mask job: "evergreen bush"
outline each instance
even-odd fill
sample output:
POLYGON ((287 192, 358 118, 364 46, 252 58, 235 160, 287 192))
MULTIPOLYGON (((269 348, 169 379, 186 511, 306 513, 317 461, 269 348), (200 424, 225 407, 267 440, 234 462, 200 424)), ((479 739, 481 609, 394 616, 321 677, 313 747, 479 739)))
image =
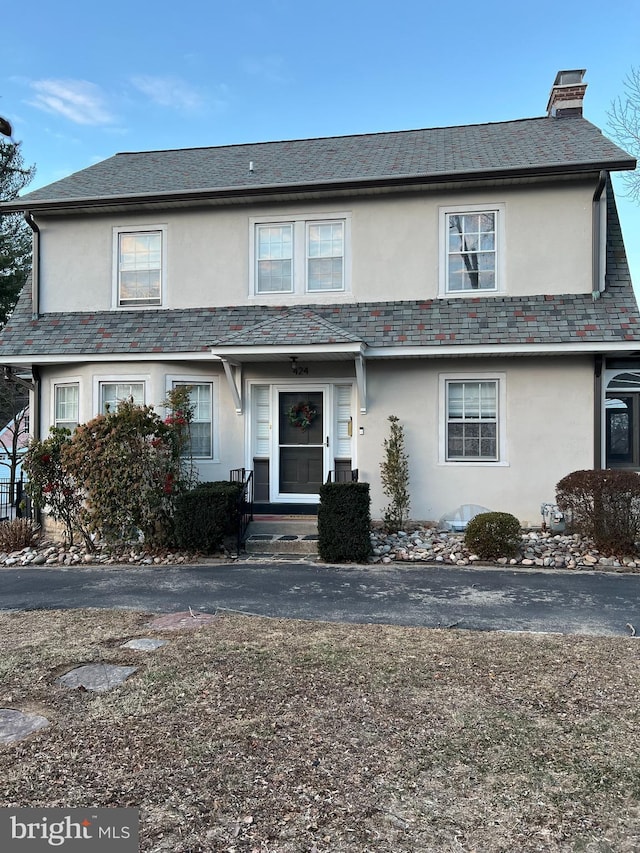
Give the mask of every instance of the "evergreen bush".
POLYGON ((234 535, 236 531, 238 501, 242 491, 242 484, 225 481, 217 481, 200 484, 190 491, 177 496, 174 523, 176 543, 180 548, 208 553, 214 553, 221 549, 225 537, 234 535))
POLYGON ((344 483, 326 483, 320 487, 320 505, 318 511, 319 556, 326 562, 367 562, 372 550, 370 534, 371 528, 369 483, 346 482, 344 483))
POLYGON ((387 418, 390 423, 390 433, 389 438, 384 440, 385 457, 380 466, 381 478, 384 494, 390 498, 390 502, 383 512, 384 521, 389 531, 394 533, 402 529, 408 517, 410 504, 408 456, 405 452, 404 437, 404 429, 397 416, 392 415, 387 418))
POLYGON ((581 470, 572 472, 559 481, 556 487, 556 501, 559 507, 566 515, 570 529, 593 540, 596 547, 605 554, 628 555, 637 553, 640 536, 640 475, 633 471, 615 469, 611 470, 581 470))
POLYGON ((482 559, 496 559, 500 557, 512 557, 516 555, 521 544, 521 528, 518 519, 509 513, 501 512, 480 513, 470 520, 465 531, 464 541, 467 548, 482 559))

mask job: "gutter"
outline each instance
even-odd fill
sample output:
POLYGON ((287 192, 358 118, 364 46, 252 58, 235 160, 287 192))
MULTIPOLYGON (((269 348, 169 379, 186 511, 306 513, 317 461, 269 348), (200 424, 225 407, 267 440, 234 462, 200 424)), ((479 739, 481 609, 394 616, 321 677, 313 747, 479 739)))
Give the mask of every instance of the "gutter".
POLYGON ((40 230, 33 217, 32 213, 27 210, 24 215, 25 220, 31 229, 33 233, 32 266, 32 311, 33 309, 32 319, 35 320, 39 319, 40 270, 40 230))
POLYGON ((607 183, 608 172, 602 170, 599 174, 598 184, 594 193, 592 205, 592 297, 594 301, 599 299, 605 288, 605 280, 604 275, 601 275, 601 266, 603 254, 602 224, 603 226, 601 197, 607 183))

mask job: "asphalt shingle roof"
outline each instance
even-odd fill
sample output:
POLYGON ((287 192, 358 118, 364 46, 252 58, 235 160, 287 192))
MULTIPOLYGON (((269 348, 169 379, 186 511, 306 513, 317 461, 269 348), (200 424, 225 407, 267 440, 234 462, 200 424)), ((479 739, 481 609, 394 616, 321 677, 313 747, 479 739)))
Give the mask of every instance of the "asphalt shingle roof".
POLYGON ((573 169, 588 166, 595 168, 633 168, 633 158, 605 137, 600 130, 582 117, 551 118, 547 116, 506 122, 347 136, 234 145, 228 146, 119 154, 52 184, 29 193, 10 205, 35 208, 38 202, 56 202, 209 191, 213 194, 224 189, 251 190, 255 188, 362 182, 369 180, 433 178, 512 171, 573 169))

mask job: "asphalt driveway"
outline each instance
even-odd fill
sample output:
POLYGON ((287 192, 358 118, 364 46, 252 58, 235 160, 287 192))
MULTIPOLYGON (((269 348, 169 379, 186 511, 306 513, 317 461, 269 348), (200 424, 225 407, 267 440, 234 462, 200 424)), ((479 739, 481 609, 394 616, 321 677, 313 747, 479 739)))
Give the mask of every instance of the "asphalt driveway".
POLYGON ((211 613, 221 609, 282 618, 494 630, 550 632, 632 636, 636 628, 640 635, 640 575, 592 572, 507 570, 491 568, 465 568, 398 564, 341 566, 282 561, 252 561, 173 567, 0 568, 0 610, 98 607, 140 609, 161 614, 194 609, 211 613))

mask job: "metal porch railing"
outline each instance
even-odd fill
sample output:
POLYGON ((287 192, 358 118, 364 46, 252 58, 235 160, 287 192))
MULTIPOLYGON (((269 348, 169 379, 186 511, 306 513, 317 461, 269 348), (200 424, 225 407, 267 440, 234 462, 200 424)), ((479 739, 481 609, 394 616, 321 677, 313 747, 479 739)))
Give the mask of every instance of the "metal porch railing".
POLYGON ((229 478, 231 482, 242 484, 242 489, 238 497, 237 506, 236 539, 237 551, 238 555, 241 550, 249 524, 253 519, 253 496, 254 488, 253 471, 242 468, 230 469, 229 478))

